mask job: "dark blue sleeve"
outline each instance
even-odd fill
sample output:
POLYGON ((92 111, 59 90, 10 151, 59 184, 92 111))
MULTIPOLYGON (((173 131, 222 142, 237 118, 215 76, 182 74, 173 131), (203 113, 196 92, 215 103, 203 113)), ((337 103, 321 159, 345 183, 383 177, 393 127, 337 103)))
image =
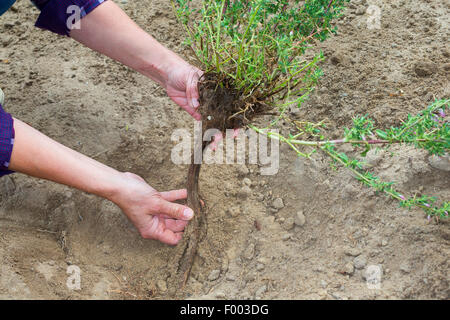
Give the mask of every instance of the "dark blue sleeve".
POLYGON ((14 4, 16 0, 0 0, 0 16, 4 13, 14 4))
POLYGON ((5 112, 0 103, 0 176, 12 173, 14 172, 8 169, 10 161, 13 148, 15 134, 13 124, 13 118, 9 113, 5 112))
POLYGON ((81 19, 84 17, 101 4, 107 0, 47 0, 49 1, 41 0, 36 0, 32 1, 41 11, 41 12, 35 25, 40 28, 52 31, 58 34, 69 36, 70 31, 70 27, 75 22, 74 18, 81 19), (79 12, 79 17, 76 16, 79 12))

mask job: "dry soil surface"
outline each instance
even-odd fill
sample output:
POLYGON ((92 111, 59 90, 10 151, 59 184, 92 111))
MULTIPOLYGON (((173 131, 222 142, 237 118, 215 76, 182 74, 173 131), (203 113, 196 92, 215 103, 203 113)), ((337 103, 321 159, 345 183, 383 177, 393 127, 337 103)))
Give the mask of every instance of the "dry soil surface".
MULTIPOLYGON (((206 226, 189 282, 182 292, 173 286, 181 246, 171 247, 149 240, 143 240, 117 207, 108 201, 50 182, 16 174, 0 178, 0 298, 73 299, 149 299, 174 298, 299 299, 449 299, 449 223, 428 221, 421 211, 399 208, 398 204, 363 187, 345 170, 333 170, 323 154, 317 153, 309 160, 298 158, 285 146, 281 146, 280 172, 273 176, 261 176, 258 165, 207 165, 202 169, 200 188, 208 209, 206 226), (365 273, 376 265, 382 269, 380 289, 368 289, 365 273), (66 286, 71 264, 81 269, 81 290, 71 290, 66 286)), ((146 78, 66 38, 33 27, 38 11, 27 1, 21 0, 0 19, 0 84, 6 95, 6 110, 60 142, 120 170, 137 173, 160 191, 185 187, 187 165, 174 165, 171 160, 171 134, 176 127, 192 130, 193 120, 168 99, 163 90, 146 78)), ((320 45, 327 59, 323 64, 324 75, 314 95, 293 115, 299 119, 328 120, 332 129, 350 126, 352 117, 369 113, 381 127, 396 125, 410 113, 415 114, 437 98, 449 97, 450 52, 448 45, 450 11, 449 2, 434 0, 404 0, 378 1, 352 0, 338 27, 338 34, 320 45), (380 7, 381 24, 379 29, 368 29, 369 5, 380 7)), ((369 163, 381 178, 397 182, 398 189, 406 194, 422 193, 431 194, 448 201, 450 194, 450 169, 448 158, 430 160, 425 152, 406 147, 392 149, 388 152, 369 153, 369 163)), ((161 42, 187 58, 190 53, 182 47, 183 34, 177 25, 169 2, 164 0, 117 2, 138 24, 161 42)))

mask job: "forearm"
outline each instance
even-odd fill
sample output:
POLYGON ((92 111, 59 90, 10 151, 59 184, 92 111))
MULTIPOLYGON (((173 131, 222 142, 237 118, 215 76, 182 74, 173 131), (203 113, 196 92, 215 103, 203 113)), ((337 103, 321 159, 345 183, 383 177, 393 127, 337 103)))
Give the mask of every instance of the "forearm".
POLYGON ((14 119, 15 139, 9 169, 27 174, 35 177, 42 178, 63 184, 110 199, 117 193, 123 176, 120 172, 98 162, 64 146, 53 140, 19 120, 14 119))
POLYGON ((90 48, 106 55, 153 79, 160 84, 164 86, 167 80, 167 70, 178 64, 186 64, 183 60, 174 53, 156 41, 152 36, 148 34, 138 26, 112 1, 107 1, 94 10, 81 20, 81 24, 80 29, 73 29, 70 33, 71 37, 90 48))

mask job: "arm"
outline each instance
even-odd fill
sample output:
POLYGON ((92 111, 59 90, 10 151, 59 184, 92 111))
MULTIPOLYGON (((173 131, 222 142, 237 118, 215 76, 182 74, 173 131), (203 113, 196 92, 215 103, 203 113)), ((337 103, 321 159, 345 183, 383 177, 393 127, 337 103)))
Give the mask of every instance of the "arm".
POLYGON ((179 199, 186 199, 186 190, 177 190, 159 193, 148 185, 142 178, 130 173, 122 173, 98 162, 64 146, 51 139, 19 120, 14 119, 15 139, 9 169, 74 187, 83 191, 95 194, 110 200, 119 206, 133 223, 144 238, 156 239, 169 244, 174 245, 178 243, 182 236, 182 232, 188 220, 192 218, 193 213, 191 209, 185 206, 170 202, 179 199))
MULTIPOLYGON (((78 153, 54 141, 20 121, 14 120, 15 138, 14 146, 11 153, 8 139, 0 139, 3 143, 5 157, 3 172, 9 169, 64 184, 108 199, 117 204, 134 224, 143 237, 156 239, 169 244, 176 244, 180 240, 187 221, 192 218, 193 213, 190 208, 171 202, 177 200, 186 198, 186 190, 177 190, 159 193, 148 185, 142 178, 130 173, 122 173, 78 153)), ((154 80, 165 87, 170 97, 196 119, 201 119, 195 109, 198 105, 197 82, 201 72, 184 61, 174 53, 165 48, 131 21, 112 1, 103 2, 99 0, 42 0, 42 6, 37 5, 42 11, 36 25, 63 34, 68 34, 66 27, 66 6, 75 4, 91 6, 82 10, 89 14, 81 19, 81 29, 74 29, 69 35, 87 46, 123 63, 154 80)), ((12 127, 7 120, 7 126, 12 127)))
POLYGON ((92 49, 108 56, 124 64, 157 82, 165 88, 170 98, 184 109, 196 119, 200 120, 200 114, 195 110, 199 106, 197 84, 201 72, 155 40, 152 36, 148 34, 138 26, 112 1, 107 1, 80 20, 80 28, 71 30, 70 36, 81 43, 92 49))
POLYGON ((195 109, 199 107, 197 83, 202 73, 199 69, 192 66, 160 44, 152 37, 140 28, 111 0, 34 0, 34 2, 41 11, 35 26, 63 35, 70 36, 85 45, 116 60, 121 62, 157 82, 165 88, 169 97, 197 120, 201 119, 200 114, 195 109), (74 7, 79 8, 81 20, 76 18, 72 11, 74 7))

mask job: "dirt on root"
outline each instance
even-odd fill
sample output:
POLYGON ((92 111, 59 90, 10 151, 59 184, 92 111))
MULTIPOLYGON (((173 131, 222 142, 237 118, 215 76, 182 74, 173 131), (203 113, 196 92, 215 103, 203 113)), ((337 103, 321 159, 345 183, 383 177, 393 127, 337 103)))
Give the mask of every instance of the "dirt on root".
MULTIPOLYGON (((201 165, 200 194, 208 206, 190 279, 182 293, 173 284, 183 247, 170 247, 154 241, 142 239, 120 210, 110 202, 63 186, 17 174, 0 178, 0 298, 99 299, 157 299, 178 297, 244 299, 449 299, 449 223, 428 222, 422 211, 399 208, 398 204, 363 187, 345 170, 333 170, 324 155, 317 153, 309 160, 296 157, 287 146, 280 146, 280 169, 275 176, 262 176, 258 165, 201 165), (67 286, 69 265, 77 265, 81 271, 81 289, 73 290, 67 286), (366 282, 367 270, 375 266, 382 270, 380 289, 369 289, 366 282)), ((139 74, 68 39, 33 28, 38 11, 27 1, 20 1, 0 19, 0 84, 6 95, 6 110, 59 142, 120 170, 135 172, 160 191, 185 187, 188 166, 171 162, 172 132, 179 127, 193 131, 194 122, 187 113, 180 111, 157 85, 139 74)), ((318 46, 327 58, 323 65, 324 74, 316 91, 300 110, 291 109, 293 118, 318 121, 326 118, 329 128, 350 127, 352 116, 370 114, 382 128, 397 125, 410 113, 415 114, 437 98, 450 97, 448 40, 450 8, 443 0, 352 1, 338 27, 338 34, 318 46), (373 8, 380 8, 380 28, 370 29, 368 24, 373 22, 373 8)), ((432 194, 445 201, 450 197, 450 169, 448 157, 436 158, 409 147, 395 147, 388 151, 369 152, 367 162, 382 179, 397 182, 397 189, 406 194, 432 194)), ((119 3, 133 19, 162 43, 186 58, 190 53, 182 47, 183 35, 166 0, 119 3)), ((337 136, 341 130, 332 130, 331 135, 337 136)))
POLYGON ((203 131, 210 129, 218 129, 224 132, 227 129, 239 128, 243 126, 243 118, 236 115, 243 111, 238 92, 229 86, 228 81, 220 79, 213 73, 203 75, 199 84, 200 103, 199 112, 202 116, 202 125, 203 131))

